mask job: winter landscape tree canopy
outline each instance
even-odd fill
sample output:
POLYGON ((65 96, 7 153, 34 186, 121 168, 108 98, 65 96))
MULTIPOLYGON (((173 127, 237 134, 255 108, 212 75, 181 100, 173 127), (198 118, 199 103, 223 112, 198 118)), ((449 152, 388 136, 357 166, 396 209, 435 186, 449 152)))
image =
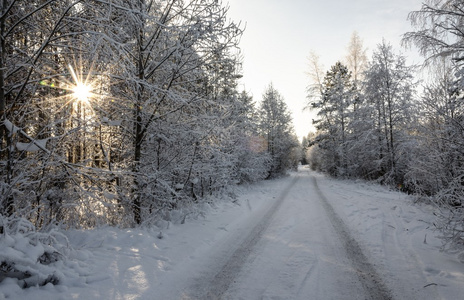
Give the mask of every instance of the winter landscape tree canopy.
MULTIPOLYGON (((239 44, 244 26, 227 18, 228 7, 215 0, 185 1, 165 0, 155 1, 24 1, 6 0, 1 2, 0 35, 0 234, 11 233, 18 219, 28 228, 25 232, 46 231, 55 225, 64 228, 92 228, 104 225, 124 227, 149 226, 172 220, 179 213, 182 219, 202 213, 197 208, 219 196, 230 197, 235 186, 285 174, 286 170, 295 167, 299 157, 286 152, 297 153, 298 144, 291 135, 291 119, 287 111, 276 111, 276 115, 256 119, 258 112, 252 97, 238 88, 241 62, 239 44), (262 129, 265 122, 276 124, 272 143, 262 129)), ((1 259, 2 269, 20 271, 20 263, 1 259)), ((42 278, 40 284, 53 283, 53 278, 42 278)), ((277 110, 284 109, 283 100, 279 98, 277 110)))
MULTIPOLYGON (((315 51, 310 54, 308 76, 306 108, 314 112, 315 118, 308 125, 308 135, 299 142, 286 96, 272 82, 263 88, 261 97, 253 96, 243 83, 243 60, 240 45, 246 26, 230 18, 228 3, 215 0, 1 0, 0 10, 0 300, 16 294, 1 291, 2 286, 45 288, 67 282, 66 278, 85 273, 78 263, 89 254, 72 249, 70 239, 81 247, 94 247, 93 235, 100 229, 144 233, 156 230, 156 239, 162 240, 170 226, 201 218, 224 200, 260 216, 239 246, 223 266, 224 272, 236 272, 268 229, 291 189, 311 192, 320 201, 318 208, 327 215, 335 229, 331 233, 357 253, 353 264, 365 259, 361 248, 347 230, 348 226, 327 198, 346 199, 329 186, 347 187, 331 178, 372 181, 404 194, 395 199, 389 194, 385 197, 393 203, 409 194, 418 202, 435 207, 437 217, 432 226, 440 232, 445 249, 463 249, 464 238, 464 2, 456 0, 427 0, 408 16, 413 29, 403 35, 403 45, 417 48, 425 60, 421 66, 410 63, 407 56, 385 39, 380 38, 374 50, 365 48, 362 34, 353 31, 343 60, 335 61, 326 71, 315 51), (283 190, 267 186, 260 192, 273 199, 267 210, 253 204, 239 197, 240 192, 270 182, 283 190)), ((315 208, 293 190, 291 211, 311 210, 311 219, 319 217, 315 208)), ((129 239, 154 251, 162 251, 150 238, 144 244, 131 235, 129 239)), ((214 275, 222 297, 232 283, 223 284, 219 275, 214 275)), ((367 262, 364 267, 375 282, 380 276, 367 262)), ((281 214, 287 223, 296 222, 301 218, 281 214)), ((379 283, 379 294, 389 298, 387 288, 379 283)), ((301 254, 292 250, 287 267, 301 254)), ((365 196, 355 204, 370 207, 365 196)), ((396 210, 381 203, 375 202, 378 208, 396 210)), ((218 222, 213 225, 227 233, 227 228, 218 222)), ((191 251, 187 248, 173 251, 174 255, 191 251)), ((385 195, 372 189, 368 195, 385 195)), ((105 240, 106 246, 123 249, 105 240)), ((204 243, 214 246, 216 237, 204 243)), ((131 249, 136 259, 140 249, 131 249)), ((345 207, 350 214, 358 213, 345 207)))
MULTIPOLYGON (((436 204, 445 210, 440 212, 441 220, 436 226, 444 231, 445 240, 453 244, 463 244, 463 233, 462 210, 464 191, 462 162, 464 158, 462 149, 464 126, 462 115, 463 104, 462 39, 463 1, 449 1, 427 0, 420 9, 409 13, 409 19, 416 30, 404 34, 403 43, 417 47, 426 60, 423 67, 408 65, 406 57, 384 40, 380 42, 368 61, 365 56, 366 51, 358 34, 354 33, 348 48, 347 61, 349 69, 339 62, 332 66, 322 81, 313 76, 308 88, 308 108, 316 110, 318 118, 313 122, 317 131, 307 137, 309 147, 306 151, 306 159, 313 169, 326 172, 334 176, 360 178, 377 181, 394 187, 436 204), (418 70, 424 79, 419 83, 418 70)), ((319 73, 314 55, 310 58, 311 74, 319 73)))
MULTIPOLYGON (((217 1, 138 1, 30 1, 26 2, 8 1, 2 3, 0 68, 1 150, 1 212, 4 217, 22 216, 39 228, 58 222, 70 227, 91 227, 104 224, 131 226, 135 224, 153 224, 164 217, 173 209, 190 207, 195 203, 214 194, 223 192, 236 183, 251 182, 268 177, 278 158, 261 145, 265 140, 260 136, 251 97, 238 91, 237 84, 240 74, 239 41, 244 27, 227 19, 227 8, 217 1)), ((282 165, 279 172, 284 173, 288 165, 282 165)))

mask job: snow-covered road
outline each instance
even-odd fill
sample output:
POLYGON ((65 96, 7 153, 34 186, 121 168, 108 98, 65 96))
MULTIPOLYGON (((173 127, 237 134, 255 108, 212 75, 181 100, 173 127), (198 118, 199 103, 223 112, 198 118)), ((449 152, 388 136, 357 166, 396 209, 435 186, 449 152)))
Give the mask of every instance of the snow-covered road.
POLYGON ((210 269, 214 276, 209 274, 198 279, 196 284, 183 292, 183 299, 392 299, 391 295, 373 266, 367 259, 357 241, 352 237, 348 228, 332 207, 318 186, 317 179, 305 170, 289 178, 283 191, 278 194, 265 212, 253 218, 256 223, 249 227, 241 229, 238 237, 231 236, 222 247, 234 251, 218 251, 223 258, 223 263, 218 264, 219 257, 210 269))
MULTIPOLYGON (((334 180, 302 168, 288 177, 243 187, 238 201, 220 201, 213 207, 204 206, 205 217, 187 220, 186 224, 170 223, 168 228, 161 229, 118 229, 109 227, 86 231, 66 231, 71 247, 70 260, 56 272, 66 272, 68 279, 55 286, 33 287, 21 291, 13 282, 0 282, 0 299, 167 299, 171 300, 222 299, 228 300, 285 299, 461 299, 464 292, 464 252, 444 253, 439 251, 440 241, 432 230, 433 215, 432 208, 425 205, 414 205, 408 196, 365 181, 346 181, 334 180)), ((174 211, 171 219, 177 219, 174 211)))

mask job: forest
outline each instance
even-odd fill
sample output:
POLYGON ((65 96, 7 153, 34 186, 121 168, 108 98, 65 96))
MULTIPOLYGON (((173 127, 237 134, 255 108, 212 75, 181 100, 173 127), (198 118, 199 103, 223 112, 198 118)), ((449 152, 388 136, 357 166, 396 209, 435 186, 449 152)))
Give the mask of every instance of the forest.
POLYGON ((463 208, 464 192, 464 124, 463 112, 464 62, 463 39, 464 4, 460 1, 426 1, 420 10, 409 13, 409 19, 415 31, 403 34, 403 44, 407 47, 415 46, 424 58, 423 65, 408 65, 406 57, 384 40, 379 43, 369 59, 359 34, 354 32, 348 47, 347 55, 343 62, 337 62, 324 74, 316 54, 310 55, 311 83, 308 87, 308 108, 317 111, 317 117, 313 122, 317 130, 304 139, 305 159, 313 170, 318 170, 339 178, 359 178, 378 182, 415 196, 417 200, 429 203, 436 207, 438 217, 435 227, 440 230, 446 244, 451 247, 464 244, 464 212, 463 208))
POLYGON ((240 78, 240 54, 238 44, 244 28, 227 19, 227 7, 217 1, 208 0, 194 1, 12 1, 2 1, 0 71, 1 148, 0 153, 0 210, 4 224, 17 217, 27 219, 35 228, 45 228, 51 224, 74 228, 88 228, 106 224, 125 227, 154 224, 160 220, 169 220, 171 210, 179 210, 185 216, 194 213, 195 204, 223 193, 228 194, 232 186, 278 176, 298 164, 299 144, 292 131, 291 119, 283 98, 271 84, 265 92, 260 106, 256 108, 252 97, 237 89, 237 82, 240 78))
MULTIPOLYGON (((318 112, 313 124, 317 130, 300 143, 293 130, 292 119, 284 98, 270 82, 259 100, 239 88, 242 58, 239 43, 246 27, 228 18, 228 6, 218 0, 1 0, 0 9, 0 240, 9 234, 25 234, 32 243, 52 244, 59 238, 56 229, 88 229, 106 225, 123 228, 142 227, 201 215, 201 203, 211 203, 221 197, 235 198, 233 187, 282 176, 305 161, 311 168, 334 177, 370 180, 398 189, 436 207, 438 217, 435 225, 449 246, 464 244, 464 46, 464 3, 459 0, 428 0, 408 17, 415 30, 404 34, 403 45, 417 47, 424 58, 423 66, 408 66, 406 57, 383 39, 369 58, 358 34, 353 34, 346 59, 336 63, 327 71, 320 68, 316 55, 310 57, 311 69, 308 90, 308 108, 318 112)), ((58 260, 57 252, 43 250, 38 259, 43 264, 58 260)), ((0 254, 0 271, 19 270, 20 264, 5 261, 0 254)), ((42 278, 41 284, 53 282, 54 278, 42 278)))

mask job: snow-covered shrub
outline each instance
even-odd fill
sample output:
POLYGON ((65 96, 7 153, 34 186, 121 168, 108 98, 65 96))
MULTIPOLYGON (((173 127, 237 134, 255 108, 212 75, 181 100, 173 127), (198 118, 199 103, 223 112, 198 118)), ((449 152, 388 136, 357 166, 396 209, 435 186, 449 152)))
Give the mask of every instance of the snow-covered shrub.
POLYGON ((269 153, 265 152, 259 152, 247 151, 241 155, 238 163, 237 164, 238 173, 237 175, 239 183, 250 183, 265 179, 269 171, 272 162, 272 158, 270 157, 269 153))
POLYGON ((44 285, 48 283, 55 284, 59 283, 63 276, 56 266, 65 259, 68 248, 68 243, 67 238, 55 229, 49 229, 48 232, 38 232, 32 223, 22 218, 14 217, 6 217, 0 214, 0 282, 7 278, 16 280, 18 285, 23 288, 39 285, 44 285))
POLYGON ((458 247, 464 247, 464 208, 462 202, 464 198, 464 185, 462 184, 464 177, 460 176, 449 182, 447 187, 439 191, 433 198, 433 199, 437 204, 439 208, 437 215, 438 218, 435 225, 441 232, 444 245, 444 248, 448 249, 458 247))
POLYGON ((464 247, 464 207, 460 206, 458 207, 447 207, 450 209, 443 209, 437 214, 438 218, 437 222, 435 224, 436 228, 440 231, 443 243, 443 248, 448 250, 458 248, 462 250, 464 247))

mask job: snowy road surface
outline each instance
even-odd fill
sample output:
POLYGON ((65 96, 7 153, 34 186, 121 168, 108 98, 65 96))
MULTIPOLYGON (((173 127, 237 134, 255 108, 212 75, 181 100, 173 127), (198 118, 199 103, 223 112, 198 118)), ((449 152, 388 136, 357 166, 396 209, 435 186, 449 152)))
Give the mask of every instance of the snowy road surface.
MULTIPOLYGON (((86 231, 67 231, 72 249, 66 271, 69 279, 56 286, 34 287, 22 290, 7 282, 0 283, 0 299, 153 299, 172 300, 219 299, 236 300, 273 299, 464 299, 464 275, 463 252, 445 253, 439 251, 440 241, 432 230, 433 209, 425 205, 414 205, 408 196, 377 185, 359 181, 347 181, 333 180, 302 167, 297 172, 286 178, 263 182, 243 188, 237 201, 221 201, 213 208, 204 206, 205 216, 189 220, 184 224, 169 223, 169 228, 159 229, 118 229, 109 227, 86 231)), ((174 211, 171 219, 177 219, 174 211)))
POLYGON ((182 299, 392 299, 391 295, 376 272, 375 267, 368 262, 359 245, 352 237, 344 222, 340 219, 318 187, 316 178, 303 173, 292 177, 283 191, 277 195, 266 212, 256 217, 256 223, 239 233, 238 237, 231 237, 225 245, 224 250, 219 251, 218 257, 214 264, 218 269, 212 268, 212 273, 199 278, 198 283, 183 293, 182 299))

